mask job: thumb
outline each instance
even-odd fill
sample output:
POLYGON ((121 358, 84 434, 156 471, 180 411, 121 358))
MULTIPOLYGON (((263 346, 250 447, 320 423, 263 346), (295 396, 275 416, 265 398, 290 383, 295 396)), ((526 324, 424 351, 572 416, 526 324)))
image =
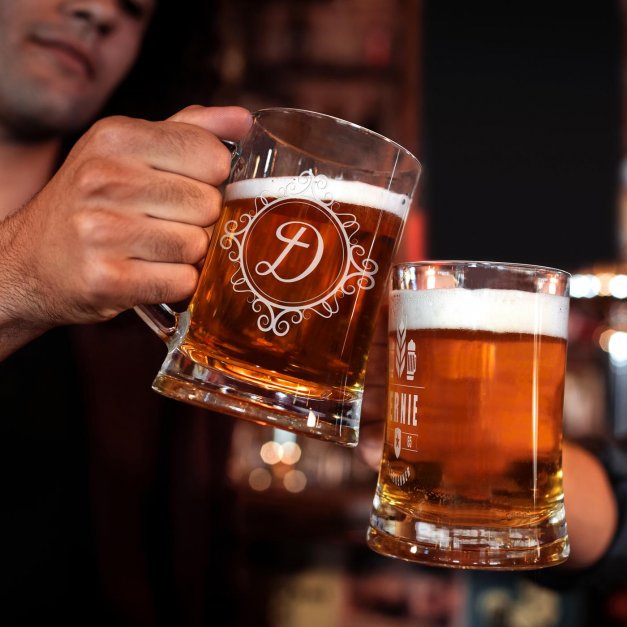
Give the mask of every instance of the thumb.
POLYGON ((223 139, 239 140, 247 133, 252 124, 252 114, 247 110, 238 106, 214 107, 206 107, 198 105, 191 105, 174 114, 167 120, 191 124, 200 127, 223 139))

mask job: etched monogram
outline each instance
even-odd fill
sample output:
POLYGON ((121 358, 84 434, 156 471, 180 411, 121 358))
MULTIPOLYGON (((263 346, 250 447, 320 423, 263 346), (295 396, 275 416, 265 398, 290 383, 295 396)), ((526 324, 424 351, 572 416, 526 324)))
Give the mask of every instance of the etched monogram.
POLYGON ((369 257, 357 237, 361 227, 354 214, 343 210, 341 202, 330 193, 328 177, 305 171, 277 190, 267 191, 256 197, 253 210, 226 222, 220 241, 221 248, 229 251, 228 258, 237 267, 230 280, 235 292, 250 293, 248 300, 253 311, 258 313, 257 326, 261 331, 283 336, 313 313, 324 318, 330 318, 339 311, 338 299, 356 294, 360 290, 368 290, 375 286, 374 278, 379 268, 377 262, 369 257))
POLYGON ((275 235, 281 241, 288 244, 272 264, 267 261, 262 261, 257 264, 255 268, 256 272, 261 276, 265 276, 271 273, 278 281, 285 283, 290 283, 297 282, 309 275, 315 270, 322 258, 324 247, 324 241, 320 232, 312 225, 305 223, 296 221, 292 221, 281 224, 276 230, 275 235), (315 234, 317 242, 316 254, 307 268, 295 277, 289 278, 280 276, 276 271, 278 267, 294 247, 310 248, 310 244, 299 240, 309 229, 315 234), (292 225, 301 225, 295 236, 291 237, 287 237, 283 235, 285 228, 292 225))

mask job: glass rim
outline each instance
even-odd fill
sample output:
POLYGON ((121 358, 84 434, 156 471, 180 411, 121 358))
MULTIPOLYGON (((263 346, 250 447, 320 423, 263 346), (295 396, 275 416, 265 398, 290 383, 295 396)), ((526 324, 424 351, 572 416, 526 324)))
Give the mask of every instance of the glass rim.
MULTIPOLYGON (((304 109, 287 107, 266 107, 252 112, 252 116, 254 120, 260 118, 263 114, 276 113, 299 114, 309 117, 331 120, 338 124, 348 126, 354 130, 382 141, 392 146, 407 157, 414 162, 419 172, 422 170, 422 165, 419 159, 409 150, 397 142, 377 132, 350 121, 332 115, 304 109)), ((265 129, 272 134, 275 134, 270 131, 264 126, 265 129)))
POLYGON ((573 276, 569 272, 555 267, 525 263, 482 260, 472 260, 452 259, 438 260, 428 260, 397 262, 392 264, 392 270, 409 267, 425 267, 429 266, 444 267, 478 267, 498 269, 514 270, 532 272, 539 274, 557 274, 561 275, 565 278, 570 278, 573 276))

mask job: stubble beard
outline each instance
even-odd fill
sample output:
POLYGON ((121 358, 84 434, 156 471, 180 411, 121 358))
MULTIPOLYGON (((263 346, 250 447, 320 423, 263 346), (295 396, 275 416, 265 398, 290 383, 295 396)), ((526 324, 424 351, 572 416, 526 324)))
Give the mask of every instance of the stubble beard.
POLYGON ((0 139, 16 142, 33 143, 60 138, 76 133, 85 128, 98 113, 99 107, 79 98, 56 92, 32 78, 19 80, 5 74, 0 79, 0 139))

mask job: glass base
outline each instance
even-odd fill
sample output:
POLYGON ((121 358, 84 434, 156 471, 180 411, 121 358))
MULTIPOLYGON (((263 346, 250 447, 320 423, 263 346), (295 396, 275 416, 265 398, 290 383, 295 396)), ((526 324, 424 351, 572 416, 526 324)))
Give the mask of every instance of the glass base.
POLYGON ((354 447, 358 444, 361 397, 348 400, 344 402, 322 398, 314 398, 286 393, 285 388, 273 389, 270 384, 256 384, 249 379, 242 380, 211 366, 198 364, 178 349, 173 349, 152 384, 153 389, 167 397, 241 418, 263 425, 284 429, 349 447, 354 447))
POLYGON ((570 553, 563 504, 541 523, 533 526, 512 528, 477 526, 449 526, 420 520, 389 503, 385 503, 376 495, 367 536, 367 543, 371 549, 384 555, 429 565, 461 569, 506 570, 530 570, 556 565, 565 561, 570 553))

